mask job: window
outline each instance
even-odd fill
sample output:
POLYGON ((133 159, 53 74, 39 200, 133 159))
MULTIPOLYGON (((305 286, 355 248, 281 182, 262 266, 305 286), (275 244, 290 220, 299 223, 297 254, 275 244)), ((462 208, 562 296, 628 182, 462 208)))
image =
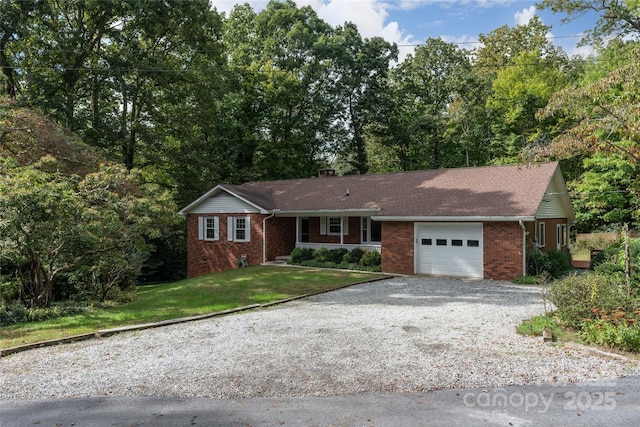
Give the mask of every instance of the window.
POLYGON ((349 217, 320 217, 320 235, 340 235, 340 229, 345 236, 349 235, 349 217))
POLYGON ((545 224, 544 222, 539 222, 538 225, 538 234, 537 239, 538 247, 544 247, 545 245, 545 235, 546 231, 545 224))
POLYGON ((377 221, 372 220, 371 223, 371 237, 370 241, 373 242, 381 242, 381 229, 382 223, 377 221))
POLYGON ((198 217, 198 236, 199 240, 219 240, 219 217, 198 217))
POLYGON ((333 235, 338 235, 340 234, 341 226, 341 222, 342 222, 340 217, 329 217, 328 220, 328 234, 333 235))
POLYGON ((368 242, 377 243, 381 242, 381 222, 371 220, 369 217, 362 217, 362 243, 368 242))
POLYGON ((369 241, 369 230, 368 232, 369 226, 368 228, 369 222, 369 218, 363 216, 362 221, 362 233, 361 240, 363 243, 369 241))
POLYGON ((441 246, 446 246, 447 244, 447 240, 445 239, 436 239, 436 245, 441 246))
POLYGON ((422 239, 421 241, 422 245, 432 245, 432 239, 422 239))
POLYGON ((558 224, 557 227, 557 245, 558 249, 563 246, 567 246, 567 225, 565 224, 558 224))
POLYGON ((227 228, 227 237, 229 241, 242 242, 250 242, 250 217, 228 217, 227 228))
POLYGON ((479 247, 479 240, 467 240, 467 247, 479 247))

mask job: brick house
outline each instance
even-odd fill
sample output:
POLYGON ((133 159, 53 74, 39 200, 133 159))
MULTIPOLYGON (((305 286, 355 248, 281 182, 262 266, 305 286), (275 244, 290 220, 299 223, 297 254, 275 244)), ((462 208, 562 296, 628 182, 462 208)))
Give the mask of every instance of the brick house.
POLYGON ((381 252, 383 273, 443 275, 504 280, 525 275, 528 256, 535 244, 541 250, 569 250, 569 228, 575 217, 562 174, 557 162, 539 164, 432 170, 372 175, 337 176, 325 169, 315 178, 246 183, 241 185, 219 184, 179 212, 187 217, 188 239, 188 277, 235 268, 241 255, 246 255, 249 264, 259 264, 289 254, 296 247, 321 248, 359 248, 381 252))

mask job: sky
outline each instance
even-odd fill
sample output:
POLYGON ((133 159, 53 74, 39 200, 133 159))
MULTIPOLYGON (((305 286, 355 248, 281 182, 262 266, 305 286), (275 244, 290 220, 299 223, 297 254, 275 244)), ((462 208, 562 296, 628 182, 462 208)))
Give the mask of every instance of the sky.
MULTIPOLYGON (((310 5, 322 19, 333 26, 338 26, 350 21, 357 25, 362 37, 369 38, 379 36, 399 46, 401 60, 429 37, 440 38, 449 43, 455 43, 462 47, 470 49, 478 46, 478 35, 486 34, 504 25, 510 26, 525 25, 533 16, 538 15, 544 24, 552 27, 548 36, 553 43, 560 46, 570 55, 588 55, 592 51, 587 47, 576 47, 584 30, 592 29, 596 20, 595 16, 585 16, 567 24, 561 24, 562 14, 554 14, 548 10, 537 10, 535 1, 519 0, 296 0, 298 6, 310 5)), ((228 13, 236 3, 248 3, 258 12, 266 7, 268 0, 249 0, 245 1, 225 0, 211 0, 212 4, 218 11, 228 13)))

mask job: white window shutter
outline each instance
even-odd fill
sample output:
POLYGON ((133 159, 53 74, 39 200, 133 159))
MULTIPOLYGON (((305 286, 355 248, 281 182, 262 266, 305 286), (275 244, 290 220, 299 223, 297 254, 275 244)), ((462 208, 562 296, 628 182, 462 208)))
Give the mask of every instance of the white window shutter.
POLYGON ((215 225, 214 234, 214 240, 219 240, 219 217, 214 217, 214 227, 215 225))
POLYGON ((245 240, 248 242, 250 242, 251 227, 250 226, 250 217, 245 217, 245 240))
POLYGON ((349 217, 342 217, 342 225, 343 235, 349 235, 349 217))
POLYGON ((227 219, 227 239, 230 241, 234 241, 234 218, 230 216, 227 219))
POLYGON ((327 233, 327 217, 320 217, 320 235, 326 235, 327 233))
POLYGON ((198 218, 197 216, 198 222, 198 239, 200 240, 204 240, 204 221, 205 221, 204 217, 200 216, 198 218))

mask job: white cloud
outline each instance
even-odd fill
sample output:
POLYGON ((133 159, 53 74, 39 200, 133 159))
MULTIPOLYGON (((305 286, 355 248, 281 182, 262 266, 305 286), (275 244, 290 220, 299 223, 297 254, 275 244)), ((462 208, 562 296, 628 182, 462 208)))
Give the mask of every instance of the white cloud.
POLYGON ((531 19, 535 16, 537 11, 535 6, 531 6, 531 7, 515 13, 514 17, 516 22, 516 25, 521 26, 527 25, 531 19))

